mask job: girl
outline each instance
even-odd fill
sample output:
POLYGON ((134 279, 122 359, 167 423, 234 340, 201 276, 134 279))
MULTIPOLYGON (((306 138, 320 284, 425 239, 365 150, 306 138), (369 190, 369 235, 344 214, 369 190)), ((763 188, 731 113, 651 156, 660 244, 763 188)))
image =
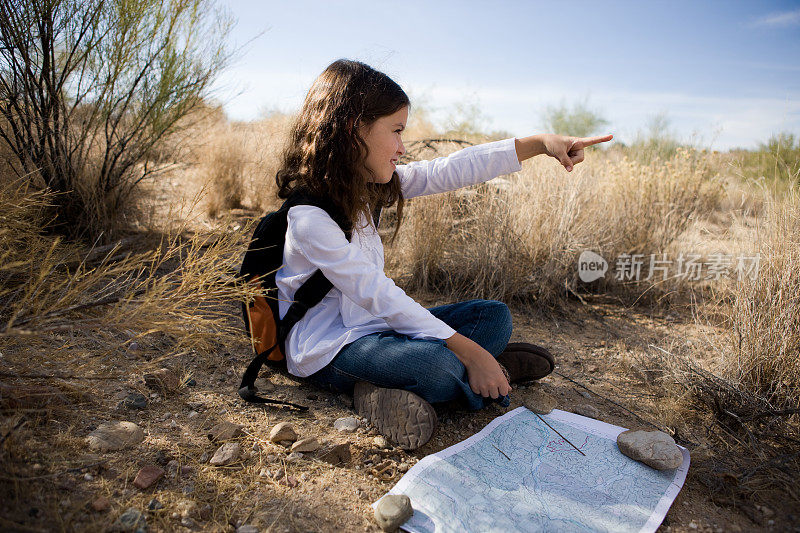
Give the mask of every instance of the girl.
POLYGON ((554 157, 569 171, 584 158, 583 147, 610 140, 611 136, 588 138, 542 135, 493 142, 464 149, 445 157, 398 166, 398 160, 405 152, 401 136, 408 119, 409 99, 400 87, 387 76, 358 61, 338 60, 325 69, 312 85, 295 124, 276 179, 281 199, 298 190, 330 199, 353 228, 351 240, 322 208, 300 204, 289 208, 283 265, 276 274, 281 319, 286 313, 296 290, 318 268, 334 286, 291 330, 285 344, 288 371, 335 392, 352 393, 357 412, 402 447, 413 450, 429 440, 438 422, 432 404, 459 399, 475 410, 494 400, 507 404, 512 382, 541 378, 553 370, 553 359, 547 350, 525 343, 507 344, 513 328, 508 306, 498 301, 474 300, 426 309, 407 295, 384 272, 383 247, 372 214, 375 209, 397 204, 397 219, 392 240, 398 234, 405 198, 449 191, 521 170, 521 161, 542 153, 554 157))

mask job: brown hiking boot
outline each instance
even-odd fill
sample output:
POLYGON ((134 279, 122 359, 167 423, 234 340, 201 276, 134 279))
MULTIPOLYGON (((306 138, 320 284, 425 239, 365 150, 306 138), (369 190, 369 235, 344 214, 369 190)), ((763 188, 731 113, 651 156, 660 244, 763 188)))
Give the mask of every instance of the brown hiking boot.
POLYGON ((367 382, 359 382, 355 385, 353 394, 355 410, 377 428, 379 432, 388 437, 402 448, 408 450, 413 450, 425 444, 431 437, 437 425, 437 417, 434 409, 431 404, 412 392, 400 389, 392 389, 379 387, 367 382))
POLYGON ((497 361, 507 370, 510 378, 510 383, 540 379, 550 374, 554 368, 554 359, 551 353, 542 347, 527 343, 509 343, 501 354, 497 357, 497 361))

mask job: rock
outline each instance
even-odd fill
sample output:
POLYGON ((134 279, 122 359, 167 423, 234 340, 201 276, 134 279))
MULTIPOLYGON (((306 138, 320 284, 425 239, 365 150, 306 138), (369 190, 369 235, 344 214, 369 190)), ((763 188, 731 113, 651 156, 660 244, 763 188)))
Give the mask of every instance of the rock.
POLYGON ((583 390, 582 390, 578 393, 582 396, 587 399, 591 399, 592 398, 592 394, 587 391, 583 390))
POLYGON ((166 393, 174 392, 178 389, 180 382, 176 374, 166 368, 162 368, 152 373, 146 374, 143 376, 146 384, 149 388, 166 393))
POLYGON ((259 533, 259 532, 258 528, 252 525, 245 524, 240 526, 236 529, 236 533, 259 533))
POLYGON ((104 423, 87 436, 86 441, 91 450, 103 452, 108 451, 115 451, 130 447, 140 443, 144 440, 144 432, 139 426, 132 422, 122 421, 104 423))
POLYGON ((318 453, 318 458, 333 465, 348 464, 351 460, 350 443, 342 443, 340 444, 332 445, 318 453))
POLYGON ((236 461, 240 455, 241 449, 240 445, 235 442, 227 442, 218 449, 209 461, 210 464, 216 466, 223 466, 228 465, 236 461))
POLYGON ((523 404, 526 408, 533 412, 541 415, 550 413, 557 406, 557 402, 555 398, 549 394, 541 390, 535 390, 524 399, 523 404))
POLYGON ((179 474, 183 477, 189 476, 195 473, 195 468, 192 466, 188 465, 182 465, 178 470, 179 474))
POLYGON ((280 446, 281 445, 288 448, 289 447, 293 444, 293 441, 291 440, 283 440, 281 441, 280 442, 280 446))
POLYGON ((406 495, 386 494, 378 503, 374 511, 374 517, 379 526, 385 531, 395 531, 413 515, 413 509, 411 505, 410 498, 406 495))
POLYGON ((180 500, 176 506, 177 511, 182 518, 195 518, 199 516, 199 509, 197 503, 191 500, 180 500))
POLYGON ((181 525, 185 527, 190 529, 194 528, 195 524, 193 520, 192 519, 187 517, 183 517, 182 519, 181 517, 181 525))
POLYGON ((111 502, 107 497, 103 496, 99 496, 93 500, 90 505, 93 510, 97 512, 104 512, 109 510, 111 506, 111 502))
POLYGON ((577 406, 572 410, 577 414, 587 417, 595 419, 599 419, 601 415, 598 409, 592 405, 586 404, 582 404, 577 406))
POLYGON ((280 481, 279 480, 279 484, 293 488, 297 486, 300 482, 293 476, 287 476, 280 481))
POLYGON ((302 452, 304 453, 313 452, 319 449, 321 445, 315 437, 309 437, 296 441, 291 447, 291 452, 302 452))
POLYGON ((199 414, 197 411, 193 410, 188 413, 187 418, 192 419, 193 419, 200 415, 199 414))
POLYGON ((206 436, 213 442, 221 442, 231 440, 242 434, 244 426, 227 421, 222 421, 214 426, 206 436))
POLYGON ((131 393, 124 397, 121 403, 121 407, 128 409, 137 409, 141 410, 146 408, 148 403, 147 398, 143 395, 139 393, 131 393))
POLYGON ((147 524, 145 516, 140 511, 133 507, 129 507, 112 525, 110 531, 115 532, 147 532, 147 524))
POLYGON ((375 446, 381 449, 387 449, 391 447, 391 446, 385 437, 381 435, 377 435, 379 436, 374 437, 373 441, 375 446))
POLYGON ((287 463, 295 462, 296 461, 303 458, 303 453, 299 452, 292 452, 285 459, 287 463))
POLYGON ((679 467, 683 461, 682 453, 672 437, 660 431, 640 431, 629 430, 621 433, 617 438, 617 444, 620 451, 627 456, 659 470, 671 470, 679 467))
POLYGON ((287 440, 292 442, 296 441, 298 437, 292 425, 288 422, 281 422, 273 427, 269 435, 269 441, 277 443, 287 440))
POLYGON ((356 430, 360 426, 360 422, 356 418, 352 417, 344 417, 337 419, 334 423, 334 428, 339 431, 346 432, 352 432, 356 430))
POLYGON ((399 467, 397 467, 400 472, 406 472, 410 469, 410 465, 406 462, 402 462, 402 463, 397 466, 399 467))
POLYGON ((140 489, 145 490, 151 487, 160 479, 164 476, 164 470, 157 466, 153 465, 148 465, 139 470, 133 482, 134 486, 140 489))
POLYGON ((152 511, 158 510, 163 508, 163 504, 161 504, 156 498, 152 498, 149 502, 147 506, 147 510, 152 511))

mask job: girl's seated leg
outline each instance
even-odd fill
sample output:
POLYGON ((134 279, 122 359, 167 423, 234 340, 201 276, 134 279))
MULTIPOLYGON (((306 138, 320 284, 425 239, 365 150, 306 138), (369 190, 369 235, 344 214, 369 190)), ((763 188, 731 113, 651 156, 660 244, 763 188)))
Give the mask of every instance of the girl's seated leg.
MULTIPOLYGON (((485 405, 485 399, 471 390, 466 369, 442 339, 413 339, 406 335, 391 331, 386 331, 364 336, 345 346, 330 364, 309 378, 321 386, 335 392, 351 393, 356 382, 367 381, 380 387, 405 389, 415 393, 430 403, 443 402, 465 398, 469 409, 479 409, 485 405)), ((507 307, 500 302, 481 300, 464 302, 432 308, 431 312, 462 334, 474 340, 496 357, 505 347, 511 335, 511 318, 507 307)))

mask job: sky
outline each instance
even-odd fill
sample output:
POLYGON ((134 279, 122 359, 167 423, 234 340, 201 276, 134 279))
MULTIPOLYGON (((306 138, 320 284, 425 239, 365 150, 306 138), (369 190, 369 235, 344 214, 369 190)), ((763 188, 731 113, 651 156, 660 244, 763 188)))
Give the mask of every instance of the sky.
POLYGON ((470 1, 316 1, 219 0, 237 21, 228 40, 237 51, 233 62, 216 83, 214 94, 232 120, 254 120, 271 111, 297 112, 312 81, 337 58, 358 59, 389 75, 405 89, 414 104, 426 109, 441 126, 461 108, 478 108, 484 130, 504 130, 518 137, 544 132, 543 115, 548 106, 571 105, 582 102, 609 122, 599 133, 612 133, 622 142, 630 142, 659 115, 667 118, 671 132, 685 142, 708 149, 754 148, 779 131, 800 135, 800 2, 674 1, 621 2, 470 1))

